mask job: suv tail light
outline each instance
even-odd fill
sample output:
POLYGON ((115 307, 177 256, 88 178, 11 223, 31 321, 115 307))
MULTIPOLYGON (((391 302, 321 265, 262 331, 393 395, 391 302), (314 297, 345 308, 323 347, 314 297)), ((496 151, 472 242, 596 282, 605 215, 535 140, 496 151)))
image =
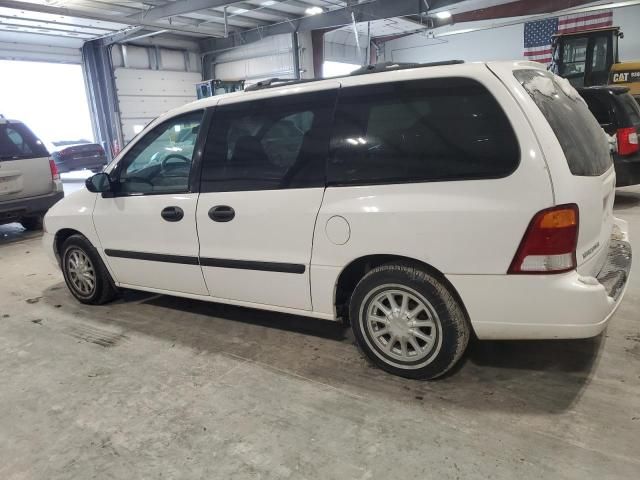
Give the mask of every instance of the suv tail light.
POLYGON ((633 127, 629 128, 622 128, 617 130, 617 136, 618 154, 623 156, 630 155, 639 151, 640 149, 638 142, 638 135, 636 129, 633 127))
POLYGON ((509 274, 542 273, 560 273, 576 269, 576 249, 579 226, 579 211, 576 204, 567 204, 543 210, 539 212, 534 216, 527 229, 508 271, 509 274))
POLYGON ((60 180, 60 176, 56 165, 53 159, 50 158, 49 161, 50 169, 53 181, 54 180, 60 180))

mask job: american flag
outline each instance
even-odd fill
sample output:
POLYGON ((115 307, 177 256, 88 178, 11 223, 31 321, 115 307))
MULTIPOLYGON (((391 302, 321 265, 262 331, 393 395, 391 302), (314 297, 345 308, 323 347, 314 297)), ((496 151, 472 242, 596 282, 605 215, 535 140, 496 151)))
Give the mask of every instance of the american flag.
POLYGON ((537 61, 546 65, 550 64, 552 60, 552 36, 557 33, 571 33, 586 30, 605 27, 612 26, 613 22, 613 15, 612 10, 574 14, 525 23, 524 34, 524 56, 529 60, 537 61))

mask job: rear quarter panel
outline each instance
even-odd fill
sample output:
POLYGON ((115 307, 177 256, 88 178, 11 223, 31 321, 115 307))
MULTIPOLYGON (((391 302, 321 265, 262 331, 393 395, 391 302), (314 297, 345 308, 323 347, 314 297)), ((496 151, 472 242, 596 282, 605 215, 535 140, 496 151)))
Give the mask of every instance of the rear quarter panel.
MULTIPOLYGON (((573 175, 569 168, 564 152, 551 126, 524 88, 512 74, 514 66, 502 62, 491 66, 510 89, 526 114, 534 130, 547 163, 552 182, 555 205, 574 203, 579 206, 579 230, 576 257, 579 273, 585 275, 595 275, 604 263, 610 234, 613 222, 612 209, 615 196, 615 185, 616 179, 613 164, 606 172, 599 176, 581 176, 573 175)), ((538 66, 532 67, 527 63, 516 62, 515 68, 541 68, 538 66)))
POLYGON ((324 313, 333 313, 336 281, 342 270, 353 261, 366 255, 391 254, 412 258, 429 264, 446 275, 465 274, 505 274, 531 219, 536 212, 553 204, 553 196, 546 164, 537 141, 522 110, 506 88, 483 64, 469 64, 450 71, 446 68, 408 70, 395 72, 393 80, 455 76, 469 77, 481 82, 496 98, 510 120, 520 145, 520 163, 516 171, 506 178, 497 179, 327 188, 316 224, 311 269, 311 283, 314 310, 324 313), (342 216, 350 224, 349 240, 341 246, 334 243, 327 236, 327 223, 332 216, 342 216))

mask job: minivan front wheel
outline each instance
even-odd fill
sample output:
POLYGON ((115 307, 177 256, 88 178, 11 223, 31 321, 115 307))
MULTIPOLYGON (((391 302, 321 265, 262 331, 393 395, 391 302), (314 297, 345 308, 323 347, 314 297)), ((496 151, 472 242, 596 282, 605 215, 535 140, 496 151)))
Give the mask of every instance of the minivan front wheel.
POLYGON ((105 303, 111 300, 117 295, 117 291, 107 270, 98 253, 91 243, 83 235, 73 235, 64 241, 61 250, 61 263, 64 279, 69 289, 76 299, 83 303, 97 305, 105 303))
POLYGON ((370 360, 379 367, 393 374, 416 379, 432 379, 442 375, 455 365, 465 351, 470 335, 470 328, 463 308, 440 279, 417 266, 399 263, 379 266, 366 274, 356 286, 350 301, 350 315, 353 332, 359 346, 370 360))

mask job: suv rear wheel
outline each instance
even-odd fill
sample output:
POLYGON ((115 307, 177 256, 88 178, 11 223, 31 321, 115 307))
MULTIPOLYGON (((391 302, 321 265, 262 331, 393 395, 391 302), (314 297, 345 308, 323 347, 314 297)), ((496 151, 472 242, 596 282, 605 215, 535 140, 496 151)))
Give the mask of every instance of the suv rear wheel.
POLYGON ((373 363, 390 373, 414 379, 432 379, 442 375, 455 365, 465 351, 470 335, 470 328, 463 308, 442 281, 435 276, 416 266, 401 263, 383 265, 368 272, 360 281, 353 292, 349 306, 352 329, 359 346, 373 363))
POLYGON ((73 235, 64 241, 61 250, 61 257, 62 269, 65 281, 69 289, 76 299, 83 303, 97 305, 106 303, 117 296, 117 290, 107 270, 98 253, 91 243, 83 235, 73 235))

